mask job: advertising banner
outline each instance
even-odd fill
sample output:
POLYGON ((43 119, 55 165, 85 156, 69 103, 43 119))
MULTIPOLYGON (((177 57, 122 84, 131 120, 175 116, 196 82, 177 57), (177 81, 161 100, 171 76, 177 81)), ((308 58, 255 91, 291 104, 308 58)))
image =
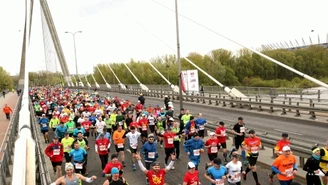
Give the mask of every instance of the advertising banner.
POLYGON ((189 95, 193 94, 195 95, 199 94, 199 85, 198 70, 185 70, 187 71, 182 71, 181 77, 182 91, 189 95))

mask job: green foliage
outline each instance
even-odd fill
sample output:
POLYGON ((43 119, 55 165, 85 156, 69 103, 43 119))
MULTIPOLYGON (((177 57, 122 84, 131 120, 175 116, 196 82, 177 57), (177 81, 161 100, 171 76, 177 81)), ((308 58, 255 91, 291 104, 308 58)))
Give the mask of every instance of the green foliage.
MULTIPOLYGON (((193 52, 184 58, 181 58, 181 70, 190 70, 197 69, 186 60, 187 58, 209 74, 218 81, 226 86, 243 86, 266 87, 275 87, 304 88, 317 86, 315 84, 306 79, 248 50, 244 49, 239 50, 235 55, 230 51, 223 49, 215 49, 205 55, 193 52)), ((328 83, 328 50, 322 47, 316 46, 297 50, 263 50, 262 53, 308 75, 328 83)), ((177 60, 175 55, 166 55, 153 58, 148 61, 136 61, 131 59, 127 65, 139 80, 142 84, 159 84, 166 85, 167 83, 162 78, 151 66, 149 62, 166 78, 173 84, 178 84, 178 69, 177 60)), ((98 64, 93 70, 94 77, 99 84, 104 84, 106 82, 110 84, 117 84, 118 82, 111 70, 109 69, 108 64, 98 64), (102 77, 99 71, 104 75, 105 81, 102 77)), ((121 63, 111 63, 110 65, 120 81, 125 84, 137 84, 137 82, 125 66, 121 63)), ((44 72, 34 74, 30 74, 30 80, 39 84, 52 84, 56 83, 56 75, 44 72)), ((199 70, 199 83, 205 86, 218 85, 199 70)), ((95 84, 90 74, 88 75, 88 80, 91 84, 95 84)), ((82 80, 85 85, 86 83, 84 76, 82 80)))
POLYGON ((1 92, 3 90, 12 90, 14 87, 14 83, 12 78, 8 72, 6 71, 0 66, 0 88, 1 92))

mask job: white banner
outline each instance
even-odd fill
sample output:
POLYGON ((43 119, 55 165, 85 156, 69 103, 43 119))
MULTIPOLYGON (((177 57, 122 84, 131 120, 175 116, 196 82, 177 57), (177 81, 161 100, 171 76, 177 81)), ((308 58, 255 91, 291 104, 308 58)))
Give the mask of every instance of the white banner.
POLYGON ((185 71, 182 71, 181 79, 182 81, 182 90, 187 94, 192 94, 196 95, 199 94, 199 83, 198 74, 198 70, 189 70, 185 71))

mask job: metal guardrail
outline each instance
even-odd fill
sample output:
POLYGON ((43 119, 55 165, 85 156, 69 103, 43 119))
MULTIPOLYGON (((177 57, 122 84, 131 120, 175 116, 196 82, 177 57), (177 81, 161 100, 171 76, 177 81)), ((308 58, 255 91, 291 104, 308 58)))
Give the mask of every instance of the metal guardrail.
POLYGON ((7 177, 9 177, 13 174, 11 174, 9 165, 12 165, 13 163, 11 156, 12 155, 14 154, 15 141, 16 139, 18 125, 19 117, 19 113, 21 106, 21 102, 22 96, 20 96, 16 104, 16 106, 14 112, 11 117, 12 117, 9 124, 5 134, 5 136, 1 145, 1 151, 2 155, 0 163, 0 185, 4 185, 8 183, 7 181, 7 177))
POLYGON ((31 123, 31 126, 32 136, 35 141, 36 147, 36 167, 37 165, 36 172, 36 181, 42 185, 47 185, 52 183, 49 172, 46 165, 44 153, 43 154, 42 148, 40 144, 40 142, 42 142, 39 137, 41 135, 40 130, 34 109, 34 108, 32 103, 30 99, 29 102, 30 106, 29 107, 31 115, 30 119, 31 123))
MULTIPOLYGON (((243 100, 241 98, 221 97, 209 97, 199 96, 183 95, 184 102, 185 101, 195 102, 205 104, 206 102, 210 105, 217 105, 222 104, 223 107, 227 107, 228 103, 232 107, 237 107, 241 108, 248 107, 250 110, 257 106, 260 111, 263 111, 263 107, 268 107, 270 112, 274 112, 276 108, 277 109, 281 109, 282 115, 287 113, 287 109, 290 113, 291 110, 295 110, 295 116, 300 116, 300 111, 308 111, 311 116, 310 119, 316 119, 316 113, 321 113, 328 114, 328 108, 320 107, 315 107, 314 103, 310 106, 302 106, 298 104, 296 105, 291 105, 284 102, 280 104, 274 103, 273 99, 270 100, 270 102, 263 102, 260 100, 257 101, 243 100)), ((137 95, 142 93, 146 96, 156 97, 158 98, 162 98, 166 95, 170 97, 174 100, 179 99, 179 94, 172 92, 166 92, 154 90, 145 91, 139 90, 133 90, 111 89, 101 88, 97 90, 112 92, 116 92, 126 94, 130 94, 137 95)), ((87 90, 90 88, 83 87, 79 88, 87 90)), ((73 86, 68 88, 74 88, 73 86)))

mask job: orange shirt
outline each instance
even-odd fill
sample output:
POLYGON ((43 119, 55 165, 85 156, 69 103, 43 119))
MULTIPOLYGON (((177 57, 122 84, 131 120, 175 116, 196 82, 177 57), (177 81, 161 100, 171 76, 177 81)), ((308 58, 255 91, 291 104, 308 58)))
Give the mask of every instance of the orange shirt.
POLYGON ((12 112, 11 108, 9 106, 5 106, 3 109, 4 114, 5 113, 8 113, 12 112))
POLYGON ((120 132, 116 130, 113 135, 113 139, 115 144, 117 145, 118 144, 124 144, 124 140, 123 136, 125 133, 125 131, 124 130, 120 131, 120 132))
POLYGON ((295 163, 296 165, 296 158, 294 157, 295 156, 291 154, 287 157, 283 155, 280 155, 280 156, 276 158, 273 164, 280 172, 285 172, 288 174, 286 175, 278 174, 277 176, 278 180, 285 181, 286 181, 290 180, 294 178, 293 172, 294 166, 295 163))

